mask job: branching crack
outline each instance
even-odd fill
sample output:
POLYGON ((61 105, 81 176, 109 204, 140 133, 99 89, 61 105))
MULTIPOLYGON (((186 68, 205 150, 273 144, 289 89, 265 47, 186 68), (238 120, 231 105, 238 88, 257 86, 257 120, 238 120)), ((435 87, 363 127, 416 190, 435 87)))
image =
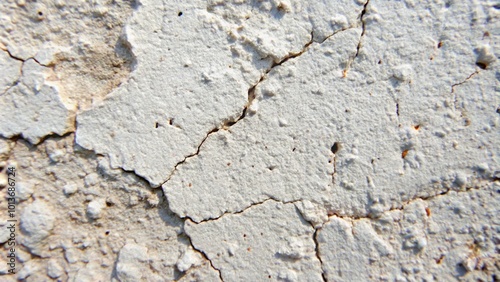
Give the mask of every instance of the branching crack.
POLYGON ((360 15, 359 18, 362 29, 362 31, 356 48, 356 52, 354 56, 347 63, 347 65, 343 73, 343 76, 346 77, 348 72, 351 67, 352 64, 359 54, 360 50, 362 46, 362 40, 365 33, 366 27, 364 19, 367 9, 370 0, 367 0, 367 1, 364 5, 360 15))
POLYGON ((320 255, 319 250, 319 243, 317 240, 318 232, 319 232, 321 228, 316 228, 312 222, 306 219, 300 210, 299 210, 298 214, 301 216, 304 221, 308 222, 315 231, 313 234, 312 238, 314 242, 315 246, 315 255, 320 263, 321 269, 321 273, 322 279, 324 282, 328 281, 325 274, 323 266, 323 262, 320 255))
POLYGON ((166 181, 161 184, 162 185, 168 182, 176 171, 179 166, 183 164, 189 159, 197 156, 200 152, 201 147, 211 134, 218 132, 220 130, 227 130, 234 125, 243 119, 247 116, 248 110, 251 106, 256 97, 255 92, 256 87, 267 78, 269 73, 276 67, 281 65, 291 59, 296 58, 300 56, 306 52, 309 47, 313 42, 313 32, 311 32, 311 37, 310 41, 305 44, 300 52, 296 53, 290 53, 287 57, 283 58, 280 62, 274 64, 269 68, 265 72, 255 84, 248 89, 248 96, 247 101, 243 109, 241 114, 237 118, 233 119, 228 119, 224 121, 218 126, 210 130, 202 140, 198 146, 196 152, 189 155, 175 165, 174 168, 168 177, 166 181))
POLYGON ((0 46, 0 49, 7 53, 11 59, 12 58, 14 60, 19 61, 21 62, 21 66, 19 71, 19 75, 17 79, 4 91, 0 93, 0 97, 6 94, 10 89, 18 85, 21 81, 21 79, 23 75, 23 69, 24 65, 27 61, 32 60, 41 66, 50 68, 51 66, 40 63, 36 58, 32 57, 26 58, 28 59, 23 59, 13 55, 9 50, 0 46))
MULTIPOLYGON (((164 182, 159 185, 161 186, 168 182, 177 170, 178 167, 183 164, 189 159, 197 156, 200 152, 201 147, 211 134, 218 132, 220 130, 227 130, 234 125, 243 119, 247 116, 248 110, 251 106, 256 97, 255 92, 256 87, 267 78, 269 73, 276 67, 279 66, 292 59, 299 57, 305 53, 314 42, 314 35, 311 31, 311 37, 309 41, 305 44, 300 52, 295 53, 291 53, 280 61, 274 64, 268 69, 264 73, 256 83, 248 89, 248 97, 247 102, 244 107, 240 116, 234 119, 228 119, 222 122, 221 125, 214 128, 209 131, 197 147, 196 152, 193 153, 185 157, 175 165, 173 170, 164 182)), ((350 29, 355 27, 347 27, 334 32, 328 36, 322 41, 317 44, 321 44, 320 45, 326 41, 326 40, 340 32, 350 29)), ((367 2, 364 7, 363 14, 366 9, 367 2)))

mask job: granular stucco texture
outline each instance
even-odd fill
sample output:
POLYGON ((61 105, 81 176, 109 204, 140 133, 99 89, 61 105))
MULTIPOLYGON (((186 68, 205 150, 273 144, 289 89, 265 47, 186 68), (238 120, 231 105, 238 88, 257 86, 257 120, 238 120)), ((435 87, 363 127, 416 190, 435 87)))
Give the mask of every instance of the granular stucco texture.
POLYGON ((491 0, 441 1, 338 0, 334 1, 223 0, 197 1, 146 0, 128 1, 6 1, 0 7, 0 205, 0 281, 500 281, 500 64, 500 2, 491 0), (15 185, 15 217, 10 216, 9 195, 15 185), (15 242, 15 272, 8 263, 15 242), (8 177, 11 168, 16 170, 15 181, 8 177), (15 241, 10 226, 15 221, 15 241))

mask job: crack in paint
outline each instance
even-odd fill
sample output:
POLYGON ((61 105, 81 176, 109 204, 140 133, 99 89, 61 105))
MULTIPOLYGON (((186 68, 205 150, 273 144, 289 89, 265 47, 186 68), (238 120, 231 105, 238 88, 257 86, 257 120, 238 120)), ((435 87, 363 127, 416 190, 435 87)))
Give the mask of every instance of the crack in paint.
MULTIPOLYGON (((262 82, 268 78, 268 75, 275 67, 280 66, 286 62, 292 59, 299 57, 305 53, 314 42, 314 35, 312 30, 311 32, 311 39, 305 44, 300 52, 294 53, 288 53, 290 54, 279 62, 275 63, 268 69, 265 72, 260 78, 257 83, 252 86, 248 90, 248 97, 247 102, 244 107, 239 117, 235 119, 230 119, 223 121, 221 125, 210 130, 202 140, 197 147, 196 152, 188 155, 182 160, 177 163, 172 171, 165 181, 158 186, 161 186, 169 182, 179 166, 183 164, 189 159, 197 156, 200 152, 202 146, 211 134, 218 132, 220 130, 229 130, 229 129, 247 116, 248 109, 251 107, 256 97, 255 92, 256 87, 262 82)), ((320 45, 333 36, 339 33, 350 29, 355 28, 355 26, 351 26, 346 28, 340 29, 327 36, 324 40, 317 43, 320 45)), ((366 9, 366 3, 365 6, 366 9)))
POLYGON ((2 96, 6 94, 11 89, 19 84, 22 76, 22 69, 23 65, 21 65, 20 75, 18 77, 15 81, 11 83, 12 84, 8 86, 6 90, 1 93, 0 92, 0 96, 2 96))
MULTIPOLYGON (((476 190, 480 190, 488 186, 490 183, 500 181, 499 179, 494 177, 483 179, 475 179, 479 181, 478 185, 467 187, 462 190, 457 190, 450 188, 440 192, 433 195, 417 197, 413 198, 402 203, 401 205, 390 208, 377 214, 383 214, 397 210, 403 211, 405 207, 414 202, 420 200, 427 201, 441 196, 445 196, 453 191, 457 193, 466 193, 470 191, 476 190), (486 181, 486 184, 481 183, 486 181)), ((376 216, 372 213, 369 213, 364 216, 352 216, 342 215, 335 213, 329 213, 328 216, 329 220, 325 222, 322 226, 318 227, 320 229, 329 222, 330 218, 335 217, 343 219, 352 221, 366 219, 375 219, 381 216, 376 216)))
POLYGON ((27 59, 23 59, 19 57, 13 55, 8 49, 0 47, 0 49, 4 51, 13 59, 21 62, 24 63, 29 60, 33 60, 34 61, 41 66, 45 67, 49 67, 51 66, 40 63, 35 57, 28 57, 27 59))
POLYGON ((283 201, 273 197, 270 197, 258 202, 255 202, 238 211, 232 212, 225 212, 219 216, 217 217, 197 221, 188 216, 183 217, 184 220, 186 218, 197 224, 214 221, 218 220, 228 215, 234 215, 241 214, 245 212, 251 208, 261 205, 269 201, 273 201, 277 203, 288 204, 294 204, 303 201, 303 199, 294 200, 288 201, 283 201))
POLYGON ((359 54, 359 52, 362 46, 362 40, 365 33, 366 27, 364 19, 363 19, 366 13, 368 5, 370 1, 371 0, 367 0, 367 1, 364 5, 359 17, 362 30, 358 43, 354 57, 350 59, 347 63, 346 67, 343 72, 343 78, 347 77, 347 74, 350 69, 352 64, 359 54))
POLYGON ((214 270, 218 272, 219 277, 220 281, 224 282, 224 280, 222 276, 221 270, 215 267, 213 263, 209 258, 205 252, 195 247, 191 239, 188 234, 184 233, 183 233, 189 240, 189 242, 192 248, 199 253, 208 261, 210 265, 214 270))
POLYGON ((11 59, 21 62, 21 64, 18 77, 6 90, 1 93, 0 92, 0 96, 2 96, 6 94, 10 89, 16 86, 20 83, 21 83, 21 79, 23 76, 23 69, 24 65, 27 61, 32 60, 39 65, 43 67, 50 68, 54 67, 53 66, 40 63, 35 57, 30 57, 26 59, 23 59, 19 57, 13 55, 7 48, 2 48, 4 47, 0 46, 0 50, 2 50, 8 54, 11 59))
POLYGON ((300 210, 296 207, 297 210, 299 215, 303 218, 302 219, 310 224, 314 231, 312 238, 314 242, 315 246, 315 255, 319 262, 320 262, 321 270, 322 281, 325 282, 327 282, 328 281, 326 277, 325 271, 323 267, 323 262, 321 258, 321 256, 319 252, 319 243, 317 239, 318 233, 319 232, 321 228, 316 228, 312 222, 306 219, 300 210))
POLYGON ((481 73, 479 72, 481 71, 477 70, 475 71, 468 76, 467 78, 462 81, 458 83, 453 84, 451 87, 451 93, 453 94, 455 90, 455 87, 461 85, 465 83, 470 79, 475 76, 475 75, 481 73))
POLYGON ((320 263, 321 267, 321 274, 323 282, 327 282, 328 281, 326 277, 325 271, 323 265, 323 261, 321 258, 321 256, 319 250, 319 243, 317 239, 320 229, 318 228, 319 229, 315 229, 315 231, 313 235, 313 240, 315 244, 315 254, 320 263))
MULTIPOLYGON (((69 131, 65 133, 61 135, 60 135, 56 133, 51 133, 44 136, 39 139, 37 143, 32 143, 25 138, 22 133, 14 135, 10 137, 6 137, 2 135, 0 135, 1 136, 6 139, 15 142, 16 144, 18 140, 21 140, 36 147, 36 146, 40 145, 46 141, 46 140, 56 138, 64 138, 75 132, 73 131, 69 131)), ((73 144, 77 144, 74 142, 73 140, 73 144)))
POLYGON ((304 46, 300 52, 296 53, 291 53, 286 57, 279 62, 274 64, 268 69, 265 72, 260 78, 257 83, 252 86, 248 89, 248 94, 247 101, 239 117, 235 119, 228 119, 222 122, 220 126, 214 128, 208 132, 197 147, 197 151, 189 155, 175 165, 173 170, 168 177, 160 186, 161 186, 168 182, 177 170, 178 166, 182 165, 189 159, 197 156, 200 152, 201 146, 203 145, 210 135, 219 131, 220 130, 229 130, 229 128, 233 126, 246 117, 248 110, 251 106, 256 97, 255 92, 256 87, 268 77, 267 75, 276 67, 281 65, 291 59, 296 58, 300 56, 306 52, 309 47, 313 42, 313 32, 311 32, 311 38, 304 46))
POLYGON ((451 92, 449 92, 453 95, 454 109, 457 110, 458 110, 459 106, 458 105, 458 98, 455 92, 455 87, 457 87, 465 83, 476 75, 480 73, 480 72, 481 71, 477 70, 472 73, 466 78, 462 81, 454 84, 451 86, 451 92))
POLYGON ((17 59, 16 57, 12 56, 10 52, 6 49, 4 49, 0 47, 0 49, 6 52, 12 59, 21 61, 22 62, 19 70, 19 74, 16 80, 4 91, 0 94, 0 96, 3 96, 5 94, 12 88, 19 84, 22 76, 23 76, 23 68, 25 61, 23 60, 17 59))

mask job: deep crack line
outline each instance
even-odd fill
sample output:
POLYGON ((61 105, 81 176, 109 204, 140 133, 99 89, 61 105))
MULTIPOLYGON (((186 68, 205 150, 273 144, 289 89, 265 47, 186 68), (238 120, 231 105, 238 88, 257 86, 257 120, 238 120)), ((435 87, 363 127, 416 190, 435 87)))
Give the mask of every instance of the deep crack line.
POLYGON ((326 277, 326 275, 323 266, 323 261, 321 258, 319 251, 319 243, 317 239, 319 231, 321 230, 321 228, 317 228, 313 234, 313 240, 315 244, 315 254, 320 263, 321 269, 321 274, 323 282, 327 282, 328 280, 326 277))
POLYGON ((318 228, 316 228, 314 224, 311 221, 307 220, 300 210, 296 207, 298 213, 304 221, 309 223, 313 229, 314 230, 315 230, 312 236, 315 246, 315 255, 318 260, 320 263, 322 280, 323 282, 327 282, 328 281, 323 267, 323 262, 320 255, 319 250, 319 243, 317 239, 319 232, 324 224, 323 224, 318 228))
POLYGON ((354 61, 358 56, 361 48, 362 46, 362 40, 364 36, 366 29, 365 20, 364 22, 364 17, 366 13, 368 5, 370 1, 371 0, 367 0, 367 1, 364 5, 360 15, 359 17, 362 30, 358 43, 354 57, 351 58, 347 63, 346 67, 343 72, 343 77, 346 77, 349 70, 350 70, 351 66, 354 61))
POLYGON ((212 261, 207 255, 205 252, 195 247, 189 235, 185 233, 182 233, 187 237, 192 248, 199 253, 208 261, 210 265, 214 270, 218 272, 219 277, 220 281, 224 282, 221 271, 220 269, 215 267, 212 261))
POLYGON ((23 59, 19 57, 13 55, 8 49, 0 47, 0 49, 4 51, 13 59, 21 62, 24 63, 29 60, 32 60, 41 66, 45 67, 49 67, 51 66, 40 63, 35 57, 30 57, 26 59, 23 59))

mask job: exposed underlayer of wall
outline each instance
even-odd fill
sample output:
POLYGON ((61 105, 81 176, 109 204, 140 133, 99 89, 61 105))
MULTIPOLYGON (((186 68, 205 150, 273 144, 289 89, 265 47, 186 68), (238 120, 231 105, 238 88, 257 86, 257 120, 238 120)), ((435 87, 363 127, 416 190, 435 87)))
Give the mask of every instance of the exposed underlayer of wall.
POLYGON ((339 0, 335 1, 259 0, 162 1, 146 0, 38 1, 8 0, 0 8, 0 244, 0 281, 476 281, 499 281, 500 277, 500 71, 497 54, 500 47, 500 2, 491 0, 440 1, 339 0), (13 182, 6 177, 9 168, 16 168, 16 274, 10 274, 7 254, 10 248, 8 189, 13 182))

